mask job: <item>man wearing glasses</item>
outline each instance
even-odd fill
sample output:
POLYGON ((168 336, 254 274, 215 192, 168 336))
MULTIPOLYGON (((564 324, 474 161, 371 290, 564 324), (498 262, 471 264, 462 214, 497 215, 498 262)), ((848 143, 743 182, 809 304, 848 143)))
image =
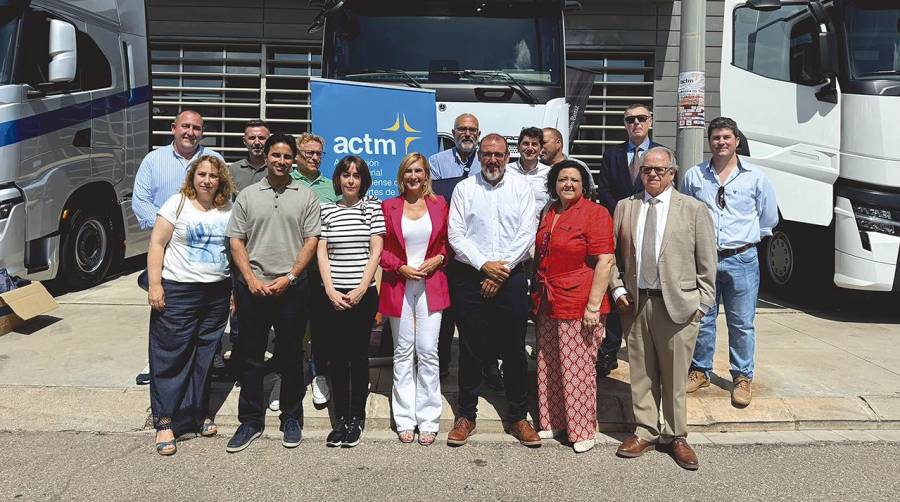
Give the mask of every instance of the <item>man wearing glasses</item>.
POLYGON ((676 191, 672 186, 677 168, 673 152, 665 147, 655 147, 648 150, 639 169, 644 191, 619 202, 614 213, 614 224, 617 246, 616 258, 610 281, 610 290, 622 315, 622 320, 628 343, 631 392, 636 429, 616 450, 619 457, 634 458, 653 448, 668 450, 680 467, 690 470, 699 469, 699 460, 687 441, 686 375, 698 334, 699 322, 715 301, 716 256, 712 221, 703 204, 676 191))
POLYGON ((465 113, 458 116, 455 120, 452 134, 456 145, 452 148, 432 155, 428 160, 431 167, 431 175, 433 180, 462 177, 468 176, 469 172, 479 172, 482 168, 476 154, 477 144, 480 134, 478 118, 471 114, 465 113))
MULTIPOLYGON (((312 361, 310 367, 313 378, 311 388, 314 405, 321 406, 327 403, 330 398, 330 390, 327 379, 328 369, 327 343, 324 338, 326 328, 322 314, 327 311, 328 301, 321 280, 317 263, 314 256, 308 267, 310 302, 309 316, 310 322, 310 350, 312 361)), ((335 192, 332 180, 322 175, 320 168, 324 155, 325 140, 320 136, 309 133, 303 133, 297 139, 298 154, 296 158, 297 168, 291 173, 291 177, 312 190, 317 196, 320 203, 337 202, 340 198, 335 192)), ((274 398, 269 408, 276 408, 274 398)))
MULTIPOLYGON (((653 123, 652 112, 645 104, 631 104, 624 110, 624 125, 629 139, 621 144, 608 146, 604 151, 597 183, 598 202, 607 208, 613 215, 617 202, 643 190, 643 184, 638 171, 643 157, 649 149, 660 145, 650 140, 649 133, 653 123)), ((618 314, 614 312, 607 317, 606 334, 599 350, 596 366, 598 376, 605 376, 618 367, 617 355, 622 343, 621 321, 618 314)))
POLYGON ((718 270, 716 280, 716 301, 703 318, 689 374, 688 393, 710 385, 709 374, 712 368, 715 346, 718 303, 723 303, 728 327, 730 370, 733 381, 731 396, 732 404, 737 407, 744 407, 750 404, 752 393, 751 383, 754 375, 755 329, 754 324, 760 277, 756 245, 764 236, 771 235, 773 227, 778 223, 778 209, 774 192, 770 181, 758 167, 738 158, 736 152, 739 145, 738 128, 735 121, 725 116, 711 120, 708 129, 708 135, 711 159, 692 168, 685 173, 681 186, 682 193, 696 198, 707 206, 714 222, 716 243, 718 254, 718 270))

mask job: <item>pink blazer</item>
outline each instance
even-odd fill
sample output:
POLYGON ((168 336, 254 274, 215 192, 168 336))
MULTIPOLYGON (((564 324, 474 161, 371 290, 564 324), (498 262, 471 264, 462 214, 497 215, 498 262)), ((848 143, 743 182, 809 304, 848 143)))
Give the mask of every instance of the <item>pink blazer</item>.
MULTIPOLYGON (((386 233, 380 263, 383 270, 380 294, 379 311, 383 316, 401 317, 406 280, 396 272, 403 265, 407 264, 406 249, 402 231, 403 197, 399 196, 382 202, 382 207, 386 228, 386 233)), ((426 252, 426 259, 439 255, 444 255, 444 266, 449 262, 447 230, 449 207, 443 196, 426 197, 426 205, 432 225, 432 232, 426 252)), ((450 301, 447 277, 442 266, 425 278, 425 291, 429 312, 441 311, 450 306, 450 301)))

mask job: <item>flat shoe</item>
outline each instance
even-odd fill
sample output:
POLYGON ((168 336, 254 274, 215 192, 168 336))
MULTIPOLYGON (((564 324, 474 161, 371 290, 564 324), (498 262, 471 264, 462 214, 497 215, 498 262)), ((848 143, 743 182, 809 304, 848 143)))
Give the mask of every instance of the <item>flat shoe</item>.
POLYGON ((159 455, 165 456, 169 456, 173 455, 177 452, 176 439, 171 439, 173 440, 157 442, 156 445, 156 450, 159 455))

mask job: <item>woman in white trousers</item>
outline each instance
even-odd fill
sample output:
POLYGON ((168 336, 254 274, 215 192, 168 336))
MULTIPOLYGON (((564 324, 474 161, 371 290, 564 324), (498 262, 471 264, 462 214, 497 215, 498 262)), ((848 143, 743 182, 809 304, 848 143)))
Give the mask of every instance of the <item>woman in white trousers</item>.
POLYGON ((387 231, 381 261, 383 271, 379 311, 390 319, 394 342, 392 407, 399 440, 404 443, 415 441, 415 429, 419 432, 419 444, 427 446, 434 442, 438 430, 442 406, 439 375, 438 343, 442 311, 450 305, 449 292, 444 267, 448 258, 447 231, 448 205, 444 198, 432 193, 429 162, 421 154, 412 153, 403 158, 399 167, 397 181, 401 195, 383 202, 382 207, 387 231))

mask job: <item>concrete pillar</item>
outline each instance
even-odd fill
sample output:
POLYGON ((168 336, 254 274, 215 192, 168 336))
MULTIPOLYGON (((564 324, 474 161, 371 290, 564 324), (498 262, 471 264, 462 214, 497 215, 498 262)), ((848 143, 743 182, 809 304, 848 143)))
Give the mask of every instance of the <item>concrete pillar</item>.
MULTIPOLYGON (((681 88, 681 77, 687 72, 704 72, 704 82, 706 61, 705 53, 706 43, 705 31, 706 27, 706 0, 681 0, 681 7, 679 78, 679 88, 681 88)), ((705 130, 702 126, 685 126, 679 122, 676 139, 676 155, 680 169, 686 169, 695 165, 703 160, 703 149, 705 130)), ((705 95, 705 88, 700 91, 705 95)))

